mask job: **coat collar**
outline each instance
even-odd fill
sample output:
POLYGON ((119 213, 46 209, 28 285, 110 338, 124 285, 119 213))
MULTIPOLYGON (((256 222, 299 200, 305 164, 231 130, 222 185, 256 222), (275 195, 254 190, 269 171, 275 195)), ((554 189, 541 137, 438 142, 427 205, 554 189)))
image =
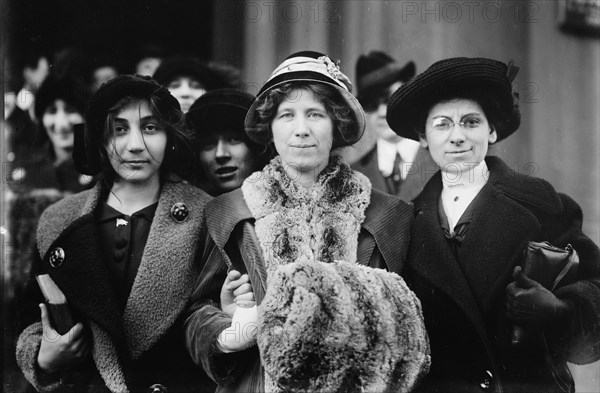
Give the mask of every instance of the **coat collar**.
MULTIPOLYGON (((361 226, 372 235, 390 271, 400 274, 403 267, 408 248, 408 241, 410 238, 410 232, 413 220, 413 208, 412 204, 408 204, 394 197, 372 189, 371 194, 371 201, 365 212, 365 220, 361 226)), ((359 244, 358 256, 360 261, 361 245, 359 244)))
POLYGON ((503 162, 500 158, 494 156, 490 156, 485 159, 490 172, 489 182, 491 186, 509 198, 527 206, 542 210, 549 214, 554 215, 559 214, 563 209, 563 204, 553 186, 545 180, 515 172, 503 162))
MULTIPOLYGON (((207 204, 205 214, 208 231, 219 251, 227 263, 231 263, 225 249, 226 245, 232 237, 233 232, 238 228, 242 237, 242 249, 239 251, 245 255, 243 257, 250 280, 253 284, 260 283, 259 286, 255 286, 253 289, 257 303, 261 302, 266 290, 266 271, 261 250, 255 233, 244 224, 240 229, 238 224, 246 222, 253 223, 254 219, 244 200, 242 190, 237 189, 220 196, 207 204)), ((239 247, 236 243, 234 247, 239 247)))
MULTIPOLYGON (((389 270, 397 273, 401 272, 406 256, 411 225, 413 220, 412 205, 376 190, 371 190, 371 201, 365 212, 365 220, 362 225, 363 229, 370 233, 386 262, 389 270)), ((207 228, 216 245, 221 252, 225 253, 224 249, 236 227, 241 222, 254 220, 244 200, 241 188, 222 195, 208 203, 206 207, 207 228)), ((261 282, 263 293, 266 283, 266 273, 260 250, 254 235, 253 239, 244 231, 243 241, 253 268, 247 266, 252 282, 261 282)), ((359 242, 357 253, 359 261, 368 260, 373 251, 371 246, 368 250, 363 247, 375 245, 365 242, 359 242)))
POLYGON ((114 336, 124 336, 131 356, 135 359, 154 345, 175 322, 186 304, 195 281, 197 267, 195 261, 197 250, 203 246, 200 234, 204 206, 211 197, 186 183, 166 181, 163 187, 138 272, 122 316, 116 304, 115 296, 112 290, 107 270, 99 256, 98 236, 93 213, 99 202, 102 191, 100 185, 96 185, 92 190, 75 195, 59 202, 47 210, 40 221, 38 240, 40 253, 44 258, 48 251, 70 237, 78 242, 83 235, 90 243, 89 248, 98 251, 90 254, 89 249, 82 250, 89 253, 89 258, 77 258, 75 263, 64 264, 60 269, 50 269, 51 274, 58 277, 57 284, 74 303, 79 303, 85 314, 114 336), (172 209, 176 203, 184 203, 189 215, 182 222, 173 218, 172 209), (81 295, 86 301, 79 302, 81 295))

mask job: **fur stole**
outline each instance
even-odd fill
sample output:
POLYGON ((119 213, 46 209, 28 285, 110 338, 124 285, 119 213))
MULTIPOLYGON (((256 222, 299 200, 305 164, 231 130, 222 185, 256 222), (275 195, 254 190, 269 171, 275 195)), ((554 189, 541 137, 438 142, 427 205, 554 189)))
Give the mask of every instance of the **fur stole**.
POLYGON ((278 155, 262 171, 256 172, 244 181, 242 188, 243 195, 251 213, 256 220, 255 227, 269 274, 278 266, 297 261, 301 258, 329 263, 338 260, 356 264, 358 236, 370 200, 371 186, 369 180, 363 175, 354 171, 337 156, 332 157, 329 164, 320 174, 316 185, 310 189, 299 186, 288 177, 278 155))

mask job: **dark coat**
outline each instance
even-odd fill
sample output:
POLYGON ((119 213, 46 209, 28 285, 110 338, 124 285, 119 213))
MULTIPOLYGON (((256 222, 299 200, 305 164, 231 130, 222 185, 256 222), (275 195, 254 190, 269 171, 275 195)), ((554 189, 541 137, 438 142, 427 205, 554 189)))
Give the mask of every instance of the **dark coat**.
MULTIPOLYGON (((265 297, 266 283, 266 270, 258 242, 253 231, 243 227, 245 222, 253 222, 253 218, 243 198, 243 192, 239 189, 223 195, 207 204, 206 211, 207 228, 218 252, 212 252, 203 268, 192 298, 194 302, 190 310, 191 316, 186 319, 186 339, 188 348, 195 362, 201 365, 210 377, 219 384, 218 392, 259 392, 264 390, 262 368, 257 347, 252 347, 244 351, 231 354, 221 354, 215 351, 215 342, 218 336, 223 330, 231 325, 231 319, 218 309, 220 285, 224 282, 227 271, 226 261, 232 264, 234 268, 248 273, 258 305, 265 297), (242 240, 242 252, 246 255, 245 262, 241 262, 241 255, 236 242, 240 236, 242 240), (214 288, 215 282, 220 284, 218 288, 214 288)), ((398 273, 402 270, 407 250, 412 219, 412 206, 373 189, 371 196, 371 202, 365 212, 365 217, 358 240, 357 259, 358 263, 375 267, 386 268, 390 271, 398 273)))
POLYGON ((361 172, 371 181, 372 187, 380 191, 396 196, 405 201, 411 201, 420 193, 427 182, 436 172, 438 168, 431 158, 429 153, 425 148, 420 148, 408 173, 406 179, 400 181, 400 178, 394 179, 394 175, 385 177, 380 171, 378 167, 378 160, 377 145, 359 160, 351 165, 352 169, 361 172))
MULTIPOLYGON (((431 371, 418 391, 427 392, 474 392, 483 389, 499 392, 551 392, 560 391, 547 366, 542 347, 535 343, 517 348, 511 347, 510 340, 513 324, 505 318, 505 288, 512 280, 512 269, 520 263, 521 248, 527 240, 548 241, 559 248, 571 244, 580 254, 579 281, 559 289, 554 293, 560 298, 571 300, 575 306, 575 317, 572 325, 553 346, 568 343, 569 350, 556 360, 565 369, 565 358, 579 363, 593 361, 593 354, 586 350, 585 343, 597 342, 600 334, 600 250, 581 230, 582 214, 578 205, 566 195, 557 193, 547 181, 515 173, 496 157, 487 157, 486 162, 490 172, 489 180, 480 193, 473 218, 456 257, 442 230, 438 214, 438 207, 442 186, 440 172, 435 175, 415 201, 415 220, 407 262, 403 275, 409 285, 421 300, 426 326, 430 338, 432 362, 431 371), (575 339, 582 338, 581 334, 590 336, 577 347, 575 339)), ((572 385, 572 380, 568 374, 562 386, 572 385)))
MULTIPOLYGON (((212 391, 215 387, 191 361, 183 344, 180 318, 187 304, 199 271, 199 261, 204 245, 200 235, 204 207, 210 196, 186 183, 166 181, 163 186, 142 259, 124 312, 120 309, 102 254, 94 213, 103 195, 101 184, 92 189, 64 199, 48 208, 41 217, 37 237, 39 256, 35 271, 48 273, 64 293, 72 310, 90 331, 93 343, 93 357, 74 370, 50 375, 40 370, 36 361, 42 337, 41 322, 32 322, 21 334, 17 346, 17 360, 27 379, 40 391, 62 391, 70 389, 75 392, 96 391, 129 392, 146 392, 151 384, 160 383, 168 388, 169 392, 212 391), (49 257, 59 246, 65 254, 61 265, 53 268, 49 257), (189 216, 182 220, 172 214, 175 203, 184 203, 189 216)), ((33 282, 31 296, 41 296, 37 287, 33 282)), ((39 321, 39 309, 33 306, 33 316, 39 321)))

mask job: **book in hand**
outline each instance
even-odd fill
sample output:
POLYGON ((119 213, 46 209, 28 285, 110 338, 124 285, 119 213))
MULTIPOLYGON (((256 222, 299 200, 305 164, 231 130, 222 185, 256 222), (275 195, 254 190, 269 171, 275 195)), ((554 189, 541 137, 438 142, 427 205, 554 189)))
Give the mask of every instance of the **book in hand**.
POLYGON ((53 328, 61 335, 66 334, 75 324, 74 318, 68 305, 67 300, 63 292, 59 288, 48 274, 42 274, 35 277, 37 281, 44 298, 48 310, 49 318, 53 328))

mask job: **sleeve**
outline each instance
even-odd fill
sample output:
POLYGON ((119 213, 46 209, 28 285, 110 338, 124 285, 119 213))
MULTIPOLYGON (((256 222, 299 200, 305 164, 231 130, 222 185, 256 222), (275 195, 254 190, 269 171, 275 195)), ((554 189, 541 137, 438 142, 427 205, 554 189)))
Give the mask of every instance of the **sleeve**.
POLYGON ((591 239, 582 232, 582 224, 583 216, 580 206, 568 196, 563 194, 559 194, 564 206, 562 214, 550 218, 545 224, 545 229, 552 244, 559 247, 564 247, 568 244, 572 245, 579 255, 578 281, 555 290, 556 297, 570 301, 574 308, 574 314, 566 333, 560 338, 565 344, 568 361, 578 364, 587 364, 600 359, 600 249, 591 239))
POLYGON ((28 381, 40 392, 48 392, 60 390, 62 386, 62 381, 59 374, 49 374, 40 369, 37 363, 37 358, 43 337, 42 325, 40 319, 40 311, 38 304, 43 302, 43 297, 35 279, 36 275, 41 273, 41 260, 36 252, 32 265, 31 273, 23 295, 18 304, 19 312, 18 319, 19 329, 22 330, 18 338, 16 349, 16 359, 19 367, 28 381))
POLYGON ((231 318, 221 311, 219 307, 220 299, 220 291, 227 274, 227 265, 223 257, 211 239, 205 243, 208 247, 203 256, 202 267, 185 314, 186 319, 184 325, 186 346, 191 357, 196 364, 202 367, 209 377, 214 380, 217 384, 225 386, 234 383, 244 371, 252 356, 258 356, 255 347, 240 352, 225 354, 219 351, 216 344, 217 338, 222 331, 231 326, 231 318))

